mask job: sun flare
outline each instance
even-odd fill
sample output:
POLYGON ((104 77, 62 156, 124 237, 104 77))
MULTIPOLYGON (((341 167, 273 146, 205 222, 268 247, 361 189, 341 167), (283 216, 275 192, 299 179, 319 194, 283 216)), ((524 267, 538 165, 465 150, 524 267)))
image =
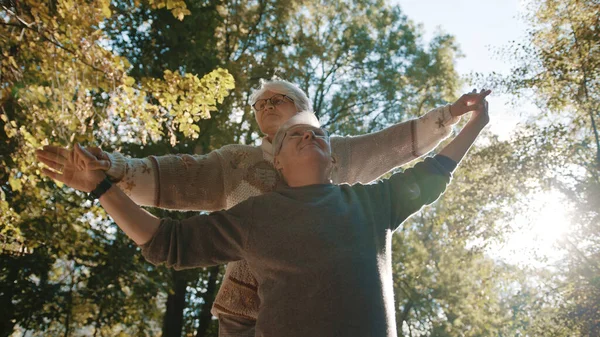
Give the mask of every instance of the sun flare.
POLYGON ((514 231, 508 235, 505 242, 495 249, 495 253, 507 262, 516 264, 541 265, 555 260, 564 254, 560 248, 561 238, 569 232, 571 222, 569 214, 570 207, 564 196, 556 190, 531 194, 524 199, 525 203, 524 211, 515 211, 514 217, 508 225, 514 231))

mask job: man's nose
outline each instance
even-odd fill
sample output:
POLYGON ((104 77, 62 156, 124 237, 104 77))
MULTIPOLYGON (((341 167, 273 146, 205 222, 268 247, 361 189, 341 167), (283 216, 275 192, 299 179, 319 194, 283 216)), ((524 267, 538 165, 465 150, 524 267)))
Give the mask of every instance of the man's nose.
POLYGON ((311 130, 307 130, 304 132, 303 139, 307 140, 315 137, 315 135, 313 131, 311 130))

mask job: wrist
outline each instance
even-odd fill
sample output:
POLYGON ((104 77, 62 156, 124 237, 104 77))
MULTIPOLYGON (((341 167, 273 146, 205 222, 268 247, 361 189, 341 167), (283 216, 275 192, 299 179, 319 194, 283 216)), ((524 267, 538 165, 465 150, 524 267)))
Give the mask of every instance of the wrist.
POLYGON ((477 118, 472 118, 468 121, 467 125, 469 125, 472 127, 477 128, 480 130, 481 130, 486 127, 489 123, 489 119, 479 118, 475 117, 477 118))
POLYGON ((92 191, 88 193, 88 198, 92 200, 99 199, 111 188, 113 184, 105 174, 104 177, 101 181, 100 180, 92 191))
POLYGON ((125 174, 126 169, 125 169, 127 165, 125 157, 121 154, 116 152, 115 153, 103 152, 107 159, 110 164, 110 168, 106 172, 110 180, 114 182, 118 182, 122 180, 125 174))
POLYGON ((455 112, 456 114, 455 110, 456 112, 456 106, 455 108, 454 103, 448 105, 449 113, 451 117, 456 117, 455 112))
POLYGON ((113 197, 116 190, 118 190, 118 187, 113 183, 108 189, 106 192, 101 195, 98 199, 101 203, 104 202, 109 198, 109 199, 113 197))

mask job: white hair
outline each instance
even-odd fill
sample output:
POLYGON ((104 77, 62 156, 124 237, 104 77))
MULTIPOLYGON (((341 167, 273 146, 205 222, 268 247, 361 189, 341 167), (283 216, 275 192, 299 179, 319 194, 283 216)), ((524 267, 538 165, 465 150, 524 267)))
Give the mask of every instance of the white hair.
POLYGON ((268 80, 260 79, 260 88, 253 92, 250 97, 251 104, 254 104, 257 100, 264 92, 269 91, 286 95, 292 99, 298 111, 313 111, 311 102, 304 91, 294 84, 288 81, 275 79, 276 80, 268 80))

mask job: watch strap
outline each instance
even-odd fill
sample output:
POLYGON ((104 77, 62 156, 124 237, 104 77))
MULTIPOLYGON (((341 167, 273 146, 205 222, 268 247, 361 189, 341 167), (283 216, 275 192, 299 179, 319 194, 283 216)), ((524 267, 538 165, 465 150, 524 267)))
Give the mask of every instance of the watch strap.
POLYGON ((109 177, 105 177, 96 187, 94 190, 89 193, 89 198, 93 200, 94 199, 98 199, 112 186, 112 182, 107 178, 109 177))

